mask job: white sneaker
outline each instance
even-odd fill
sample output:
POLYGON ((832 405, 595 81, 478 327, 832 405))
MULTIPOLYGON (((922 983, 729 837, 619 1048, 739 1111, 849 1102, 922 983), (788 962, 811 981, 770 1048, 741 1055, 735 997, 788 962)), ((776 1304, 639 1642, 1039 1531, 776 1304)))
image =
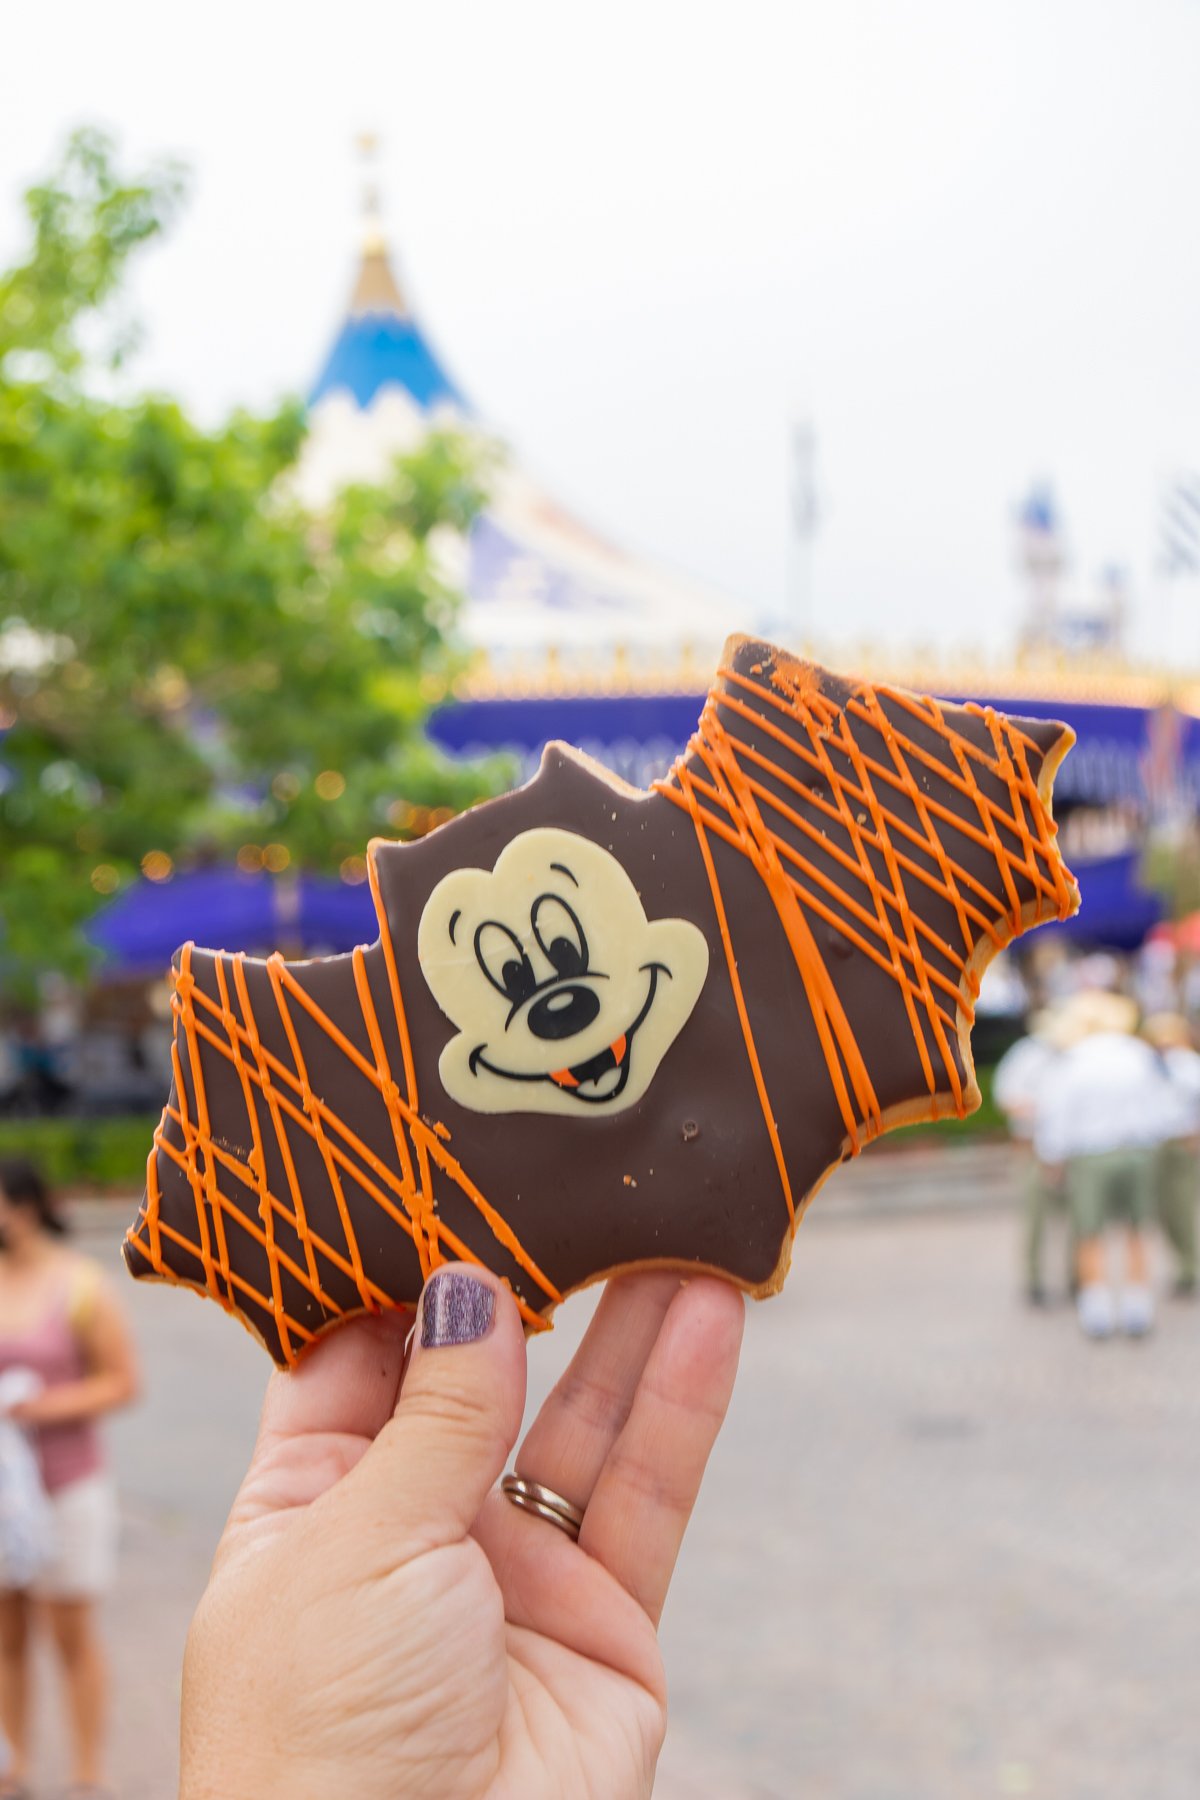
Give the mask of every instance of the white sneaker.
POLYGON ((1110 1337, 1116 1328, 1116 1310, 1111 1289, 1104 1283, 1093 1283, 1080 1288, 1077 1299, 1077 1315, 1081 1329, 1087 1337, 1098 1340, 1110 1337))
POLYGON ((1138 1337, 1146 1335, 1152 1329, 1154 1318, 1153 1300, 1149 1287, 1144 1285, 1132 1285, 1124 1288, 1120 1296, 1119 1315, 1120 1328, 1127 1335, 1138 1337))

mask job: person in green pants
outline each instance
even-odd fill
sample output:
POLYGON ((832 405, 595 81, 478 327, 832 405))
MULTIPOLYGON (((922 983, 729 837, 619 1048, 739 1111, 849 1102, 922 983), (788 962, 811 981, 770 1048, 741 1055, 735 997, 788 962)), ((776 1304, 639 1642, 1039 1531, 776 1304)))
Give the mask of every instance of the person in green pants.
POLYGON ((1145 1336, 1155 1317, 1145 1230, 1155 1208, 1155 1173, 1161 1144, 1175 1133, 1179 1105, 1161 1058, 1136 1032, 1138 1013, 1134 1001, 1116 993, 1094 991, 1077 994, 1069 1008, 1083 1036, 1063 1053, 1040 1086, 1034 1117, 1034 1148, 1045 1166, 1062 1170, 1076 1244, 1078 1319, 1085 1336, 1105 1339, 1118 1329, 1132 1337, 1145 1336), (1108 1247, 1109 1228, 1119 1228, 1124 1241, 1123 1278, 1116 1294, 1110 1277, 1108 1247))
POLYGON ((1194 1297, 1197 1290, 1197 1202, 1200 1189, 1200 1056, 1194 1047, 1186 1019, 1177 1013, 1158 1013, 1145 1019, 1141 1033, 1159 1054, 1178 1106, 1174 1132, 1159 1147, 1155 1171, 1156 1209, 1159 1224, 1176 1257, 1175 1294, 1180 1297, 1194 1297))

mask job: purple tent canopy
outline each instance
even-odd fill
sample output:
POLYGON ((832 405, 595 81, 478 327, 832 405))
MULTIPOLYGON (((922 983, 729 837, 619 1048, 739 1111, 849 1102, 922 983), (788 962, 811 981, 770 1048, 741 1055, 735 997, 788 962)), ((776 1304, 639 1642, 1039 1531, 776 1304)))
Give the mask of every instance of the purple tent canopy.
POLYGON ((292 881, 226 868, 208 868, 178 875, 165 882, 140 881, 103 910, 88 927, 90 940, 124 970, 162 971, 179 946, 190 939, 207 948, 267 953, 281 944, 300 944, 309 952, 340 952, 374 940, 379 934, 369 886, 307 876, 292 881))
POLYGON ((1139 874, 1140 855, 1134 850, 1086 860, 1076 859, 1070 864, 1080 886, 1081 902, 1079 913, 1063 923, 1053 922, 1044 928, 1047 932, 1058 933, 1080 947, 1133 950, 1141 943, 1150 929, 1162 919, 1164 908, 1161 898, 1142 887, 1139 874))

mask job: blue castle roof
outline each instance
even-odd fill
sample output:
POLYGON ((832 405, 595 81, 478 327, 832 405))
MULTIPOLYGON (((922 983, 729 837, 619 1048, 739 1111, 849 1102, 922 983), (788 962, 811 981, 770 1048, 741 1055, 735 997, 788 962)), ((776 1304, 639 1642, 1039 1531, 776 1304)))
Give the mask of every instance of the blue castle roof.
POLYGON ((386 313, 367 313, 346 321, 308 398, 310 407, 335 390, 348 391, 360 408, 367 409, 382 389, 390 385, 402 387, 425 412, 444 401, 463 409, 463 400, 413 320, 386 313))
POLYGON ((345 391, 364 411, 388 386, 399 387, 425 412, 444 402, 466 412, 465 400, 450 379, 414 317, 392 269, 382 234, 370 223, 357 279, 343 326, 307 399, 311 407, 334 391, 345 391))

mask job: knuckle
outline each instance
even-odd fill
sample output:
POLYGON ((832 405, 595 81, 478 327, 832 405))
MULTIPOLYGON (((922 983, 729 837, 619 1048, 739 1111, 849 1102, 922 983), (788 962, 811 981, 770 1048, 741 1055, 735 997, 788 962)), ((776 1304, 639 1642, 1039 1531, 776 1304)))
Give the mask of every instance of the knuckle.
POLYGON ((609 1430, 618 1429, 626 1422, 630 1409, 630 1398, 621 1390, 596 1378, 568 1371, 557 1385, 556 1394, 560 1405, 588 1426, 609 1430))
POLYGON ((475 1391, 451 1386, 435 1389, 419 1388, 403 1397, 395 1423, 427 1430, 470 1442, 482 1448, 500 1444, 500 1456, 505 1453, 508 1447, 498 1423, 495 1408, 475 1391))
POLYGON ((670 1468, 659 1466, 640 1454, 624 1450, 618 1445, 610 1457, 609 1474, 636 1498, 673 1515, 688 1516, 694 1501, 694 1491, 691 1483, 670 1468))

